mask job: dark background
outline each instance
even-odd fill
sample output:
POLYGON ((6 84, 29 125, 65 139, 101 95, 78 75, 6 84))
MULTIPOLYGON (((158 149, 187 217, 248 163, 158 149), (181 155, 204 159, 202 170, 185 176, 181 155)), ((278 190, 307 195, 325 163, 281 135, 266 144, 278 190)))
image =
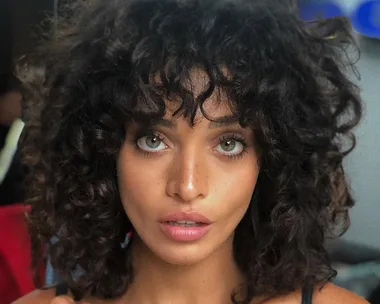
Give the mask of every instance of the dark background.
POLYGON ((0 0, 0 75, 4 75, 12 73, 12 61, 16 60, 21 56, 31 51, 38 41, 38 29, 44 27, 42 22, 48 14, 52 14, 54 10, 54 0, 0 0))

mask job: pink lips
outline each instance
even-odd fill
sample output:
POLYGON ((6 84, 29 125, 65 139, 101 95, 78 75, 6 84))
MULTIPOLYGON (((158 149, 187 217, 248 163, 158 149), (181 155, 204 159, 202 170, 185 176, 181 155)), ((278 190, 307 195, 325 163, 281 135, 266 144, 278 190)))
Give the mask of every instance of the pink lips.
POLYGON ((198 240, 204 237, 211 228, 211 221, 202 215, 198 213, 175 212, 177 213, 172 213, 160 220, 160 227, 163 232, 167 236, 171 239, 177 241, 187 242, 194 241, 198 240))

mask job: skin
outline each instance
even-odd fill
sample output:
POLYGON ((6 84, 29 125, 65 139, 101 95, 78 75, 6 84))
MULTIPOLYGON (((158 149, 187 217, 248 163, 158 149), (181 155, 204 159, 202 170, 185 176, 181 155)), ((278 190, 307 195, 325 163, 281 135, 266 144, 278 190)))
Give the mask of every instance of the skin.
MULTIPOLYGON (((191 127, 183 117, 173 118, 170 111, 172 105, 168 104, 169 111, 165 117, 173 125, 168 128, 168 123, 155 125, 152 133, 140 133, 138 124, 133 124, 128 128, 125 143, 121 149, 118 161, 118 180, 121 198, 125 210, 135 230, 133 237, 132 250, 134 265, 136 272, 135 280, 124 296, 119 299, 105 301, 100 299, 87 298, 81 303, 147 303, 151 304, 228 303, 232 290, 236 289, 244 280, 235 263, 232 255, 234 230, 248 209, 260 169, 259 156, 255 148, 252 129, 243 129, 236 123, 214 125, 198 111, 195 126, 191 127), (197 212, 212 220, 211 230, 201 239, 193 242, 179 242, 168 238, 159 227, 159 220, 169 213, 178 211, 197 212), (153 149, 148 145, 159 140, 159 145, 153 149), (232 152, 228 149, 233 146, 232 152)), ((352 304, 366 303, 365 301, 347 291, 328 284, 322 291, 317 291, 314 297, 315 303, 352 304)), ((54 297, 54 290, 37 291, 14 304, 33 303, 68 304, 73 302, 70 297, 54 297)), ((232 115, 231 111, 222 94, 212 96, 206 103, 204 109, 213 119, 232 115)), ((286 304, 301 303, 301 295, 298 291, 288 295, 268 300, 256 299, 251 303, 286 304)), ((201 80, 197 86, 203 85, 201 80)), ((197 76, 195 80, 202 78, 197 76)))
MULTIPOLYGON (((136 270, 135 280, 124 299, 132 303, 159 303, 170 303, 175 299, 176 303, 204 303, 206 297, 209 303, 224 303, 234 289, 244 280, 233 259, 232 244, 235 229, 247 210, 254 190, 259 172, 258 156, 254 146, 253 130, 247 128, 243 129, 238 123, 217 124, 207 119, 198 111, 194 126, 190 126, 184 117, 173 118, 172 114, 178 104, 167 103, 168 111, 164 118, 165 122, 153 126, 149 132, 141 133, 139 124, 128 126, 126 140, 120 152, 118 163, 118 179, 120 195, 125 210, 136 232, 132 247, 134 266, 136 270), (170 213, 179 211, 200 213, 212 222, 210 231, 201 239, 193 242, 177 242, 167 237, 160 228, 160 220, 170 213), (159 142, 153 149, 149 146, 153 139, 159 142), (224 273, 229 273, 228 279, 214 279, 225 277, 224 273), (231 192, 230 189, 240 189, 231 192)), ((204 105, 204 110, 213 120, 234 115, 222 92, 216 91, 204 105)), ((193 70, 191 80, 191 86, 196 96, 205 86, 204 74, 197 70, 193 70)))
MULTIPOLYGON (((118 170, 120 193, 125 210, 137 233, 133 246, 134 261, 137 271, 135 281, 128 296, 132 303, 148 302, 152 299, 162 299, 162 303, 171 303, 171 299, 176 299, 176 303, 202 303, 207 296, 211 299, 208 303, 223 303, 223 299, 228 299, 233 288, 236 288, 243 279, 233 259, 232 246, 234 230, 246 212, 254 190, 259 171, 258 158, 254 146, 252 130, 242 128, 237 124, 216 125, 198 114, 195 127, 190 127, 184 118, 172 119, 170 114, 164 117, 173 123, 173 128, 158 124, 154 131, 163 139, 155 153, 142 154, 138 146, 136 150, 135 137, 137 126, 131 126, 120 154, 118 170), (206 236, 196 242, 180 242, 171 240, 160 230, 159 220, 169 213, 178 211, 198 212, 212 221, 211 229, 206 236), (232 136, 244 139, 244 143, 233 141, 234 147, 231 152, 225 152, 226 140, 232 136), (223 277, 225 273, 229 273, 228 279, 216 280, 223 277), (239 191, 230 191, 230 189, 239 189, 239 191)), ((231 112, 225 104, 219 105, 211 100, 205 107, 206 111, 213 114, 215 118, 231 116, 231 112)), ((148 147, 143 136, 141 143, 142 148, 148 147)))

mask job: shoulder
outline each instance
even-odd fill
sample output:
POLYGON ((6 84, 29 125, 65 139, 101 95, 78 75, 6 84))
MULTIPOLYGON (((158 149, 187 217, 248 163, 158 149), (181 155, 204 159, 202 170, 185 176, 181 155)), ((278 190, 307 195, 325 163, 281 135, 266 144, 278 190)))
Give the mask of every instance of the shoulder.
POLYGON ((330 283, 316 289, 313 298, 313 304, 369 304, 369 302, 357 295, 347 290, 330 283))
POLYGON ((53 299, 54 299, 55 295, 55 290, 54 288, 50 288, 48 289, 38 289, 28 294, 12 303, 13 304, 50 304, 53 299))
MULTIPOLYGON (((315 288, 312 300, 312 304, 371 304, 361 297, 347 290, 337 286, 331 283, 323 285, 324 286, 315 288)), ((283 296, 263 302, 253 302, 252 304, 260 303, 261 304, 302 304, 302 291, 296 291, 296 292, 283 296)))

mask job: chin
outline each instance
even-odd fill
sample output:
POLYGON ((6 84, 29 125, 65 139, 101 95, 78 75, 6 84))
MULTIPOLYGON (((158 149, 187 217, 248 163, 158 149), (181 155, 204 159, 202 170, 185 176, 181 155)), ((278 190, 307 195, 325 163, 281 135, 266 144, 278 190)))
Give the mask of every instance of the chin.
POLYGON ((208 258, 215 250, 211 247, 209 242, 200 241, 200 242, 186 243, 166 241, 161 239, 160 241, 156 240, 154 243, 146 242, 145 244, 156 257, 165 262, 172 265, 183 266, 187 266, 191 265, 196 264, 208 258))
POLYGON ((195 253, 191 252, 187 253, 188 252, 183 252, 179 254, 178 252, 165 252, 159 256, 162 260, 169 264, 173 265, 182 266, 188 266, 196 264, 206 259, 209 255, 202 254, 199 252, 195 253))

